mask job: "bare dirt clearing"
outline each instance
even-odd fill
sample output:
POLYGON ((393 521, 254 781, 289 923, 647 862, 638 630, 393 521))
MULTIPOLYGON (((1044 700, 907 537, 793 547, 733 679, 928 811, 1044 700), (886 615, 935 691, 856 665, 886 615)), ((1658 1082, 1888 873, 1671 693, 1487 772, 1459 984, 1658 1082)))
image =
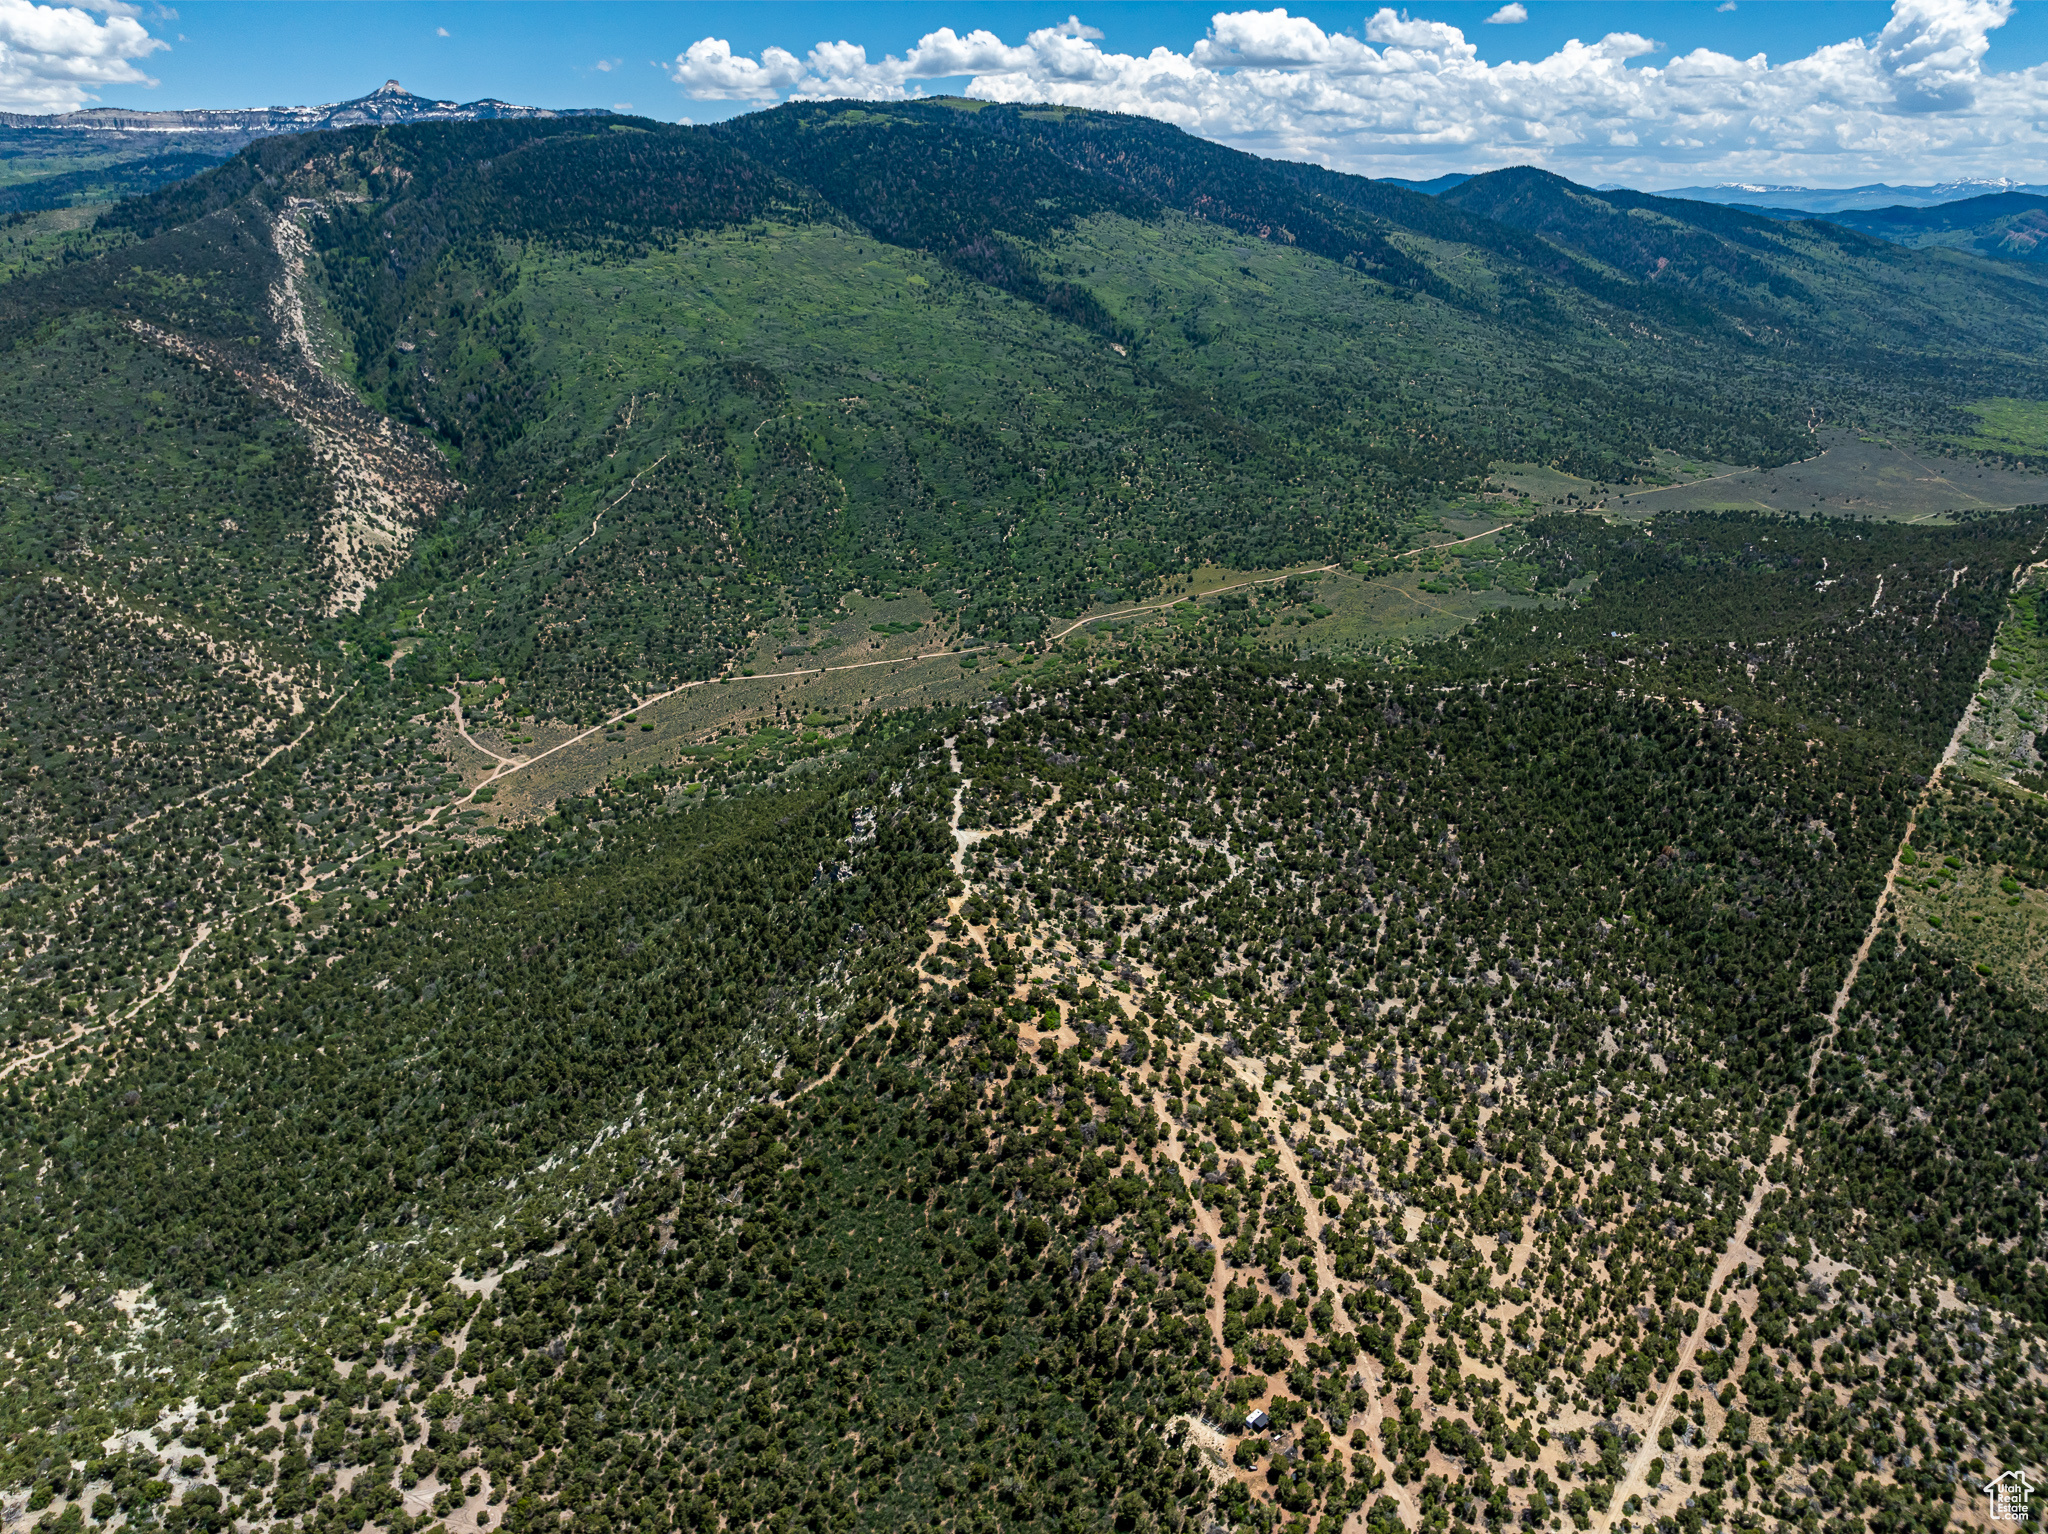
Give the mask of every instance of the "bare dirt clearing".
POLYGON ((1903 444, 1840 431, 1822 431, 1817 437, 1823 448, 1818 457, 1772 469, 1739 469, 1691 482, 1653 489, 1628 489, 1597 502, 1611 515, 1642 516, 1671 512, 1726 509, 1768 510, 1787 513, 1854 514, 1913 521, 1959 510, 2002 509, 2048 501, 2048 476, 1926 454, 1903 444))

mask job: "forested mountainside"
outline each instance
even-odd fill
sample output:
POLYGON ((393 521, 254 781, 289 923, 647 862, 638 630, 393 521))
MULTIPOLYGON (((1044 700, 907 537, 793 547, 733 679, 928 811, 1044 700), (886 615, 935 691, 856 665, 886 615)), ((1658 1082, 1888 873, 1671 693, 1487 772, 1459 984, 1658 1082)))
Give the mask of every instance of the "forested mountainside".
POLYGON ((0 1508, 12 1530, 953 1530, 1907 1532, 1982 1521, 1992 1478, 2041 1464, 2048 833, 2046 509, 1995 500, 2024 477, 2044 390, 2040 287, 2015 267, 1510 170, 1438 196, 1238 154, 1139 119, 958 102, 794 105, 704 130, 617 119, 435 124, 278 137, 79 225, 28 212, 0 248, 0 1382, 0 1508), (1757 465, 1813 477, 1838 515, 1783 515, 1711 496, 1757 465), (1866 444, 1918 465, 1936 512, 1893 513, 1866 444), (1686 488, 1694 509, 1645 514, 1654 487, 1686 488))

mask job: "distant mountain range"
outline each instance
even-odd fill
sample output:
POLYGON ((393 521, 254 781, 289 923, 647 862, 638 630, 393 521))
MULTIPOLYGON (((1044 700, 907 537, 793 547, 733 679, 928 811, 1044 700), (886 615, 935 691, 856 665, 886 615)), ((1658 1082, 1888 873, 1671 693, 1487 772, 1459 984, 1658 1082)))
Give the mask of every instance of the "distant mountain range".
POLYGON ((2048 184, 2021 183, 2008 178, 1984 179, 1970 178, 1928 186, 1895 186, 1881 183, 1838 189, 1752 183, 1725 183, 1669 189, 1657 194, 1665 197, 1770 210, 1794 210, 1815 215, 1903 207, 1931 207, 1999 193, 2048 194, 2048 184))
POLYGON ((1942 247, 1963 250, 1997 260, 2048 261, 2048 196, 2017 190, 1997 192, 1929 207, 1894 206, 1864 211, 1845 211, 1816 215, 1807 212, 1753 207, 1747 210, 1782 219, 1814 217, 1895 243, 1919 248, 1942 247))
MULTIPOLYGON (((2008 178, 1959 180, 1928 186, 1895 186, 1881 183, 1838 189, 1737 182, 1659 190, 1653 194, 1661 197, 1743 207, 1776 214, 1830 216, 1838 213, 1933 207, 2003 194, 2048 195, 2048 184, 2021 183, 2008 178)), ((1441 195, 1475 178, 1468 173, 1449 173, 1425 180, 1391 177, 1383 178, 1387 183, 1429 195, 1441 195)), ((1638 190, 1623 183, 1609 182, 1595 188, 1600 192, 1638 190)))
MULTIPOLYGON (((1937 246, 1962 250, 1993 259, 2027 261, 2048 260, 2048 186, 1999 181, 1966 180, 1921 187, 1877 184, 1849 189, 1823 189, 1743 183, 1676 189, 1654 194, 1658 198, 1715 204, 1786 221, 1818 219, 1896 243, 1919 248, 1937 246)), ((1427 180, 1383 178, 1391 184, 1433 196, 1446 195, 1476 178, 1453 172, 1427 180)), ((1644 196, 1614 182, 1596 190, 1644 196)))
POLYGON ((0 127, 19 129, 91 130, 120 133, 205 133, 236 137, 243 142, 255 137, 375 124, 391 125, 427 122, 497 119, 545 119, 586 115, 609 115, 606 108, 555 109, 518 105, 490 98, 466 103, 425 98, 406 90, 395 80, 388 80, 380 88, 364 96, 339 103, 293 107, 150 111, 103 107, 62 114, 37 115, 0 112, 0 127))
POLYGON ((487 120, 557 119, 611 114, 604 108, 554 109, 521 105, 490 98, 465 103, 422 97, 389 80, 374 92, 344 102, 294 107, 147 111, 100 107, 63 114, 39 115, 0 112, 0 218, 83 205, 98 205, 149 192, 193 175, 263 138, 321 130, 487 120), (5 161, 25 160, 40 167, 40 174, 10 174, 5 161))
POLYGON ((1394 177, 1378 178, 1390 184, 1428 195, 1440 195, 1475 178, 1467 173, 1448 173, 1426 180, 1418 180, 1394 177))
MULTIPOLYGON (((264 137, 357 127, 611 115, 606 108, 543 108, 489 98, 465 102, 423 97, 390 80, 374 91, 350 100, 313 106, 149 111, 104 107, 62 114, 36 115, 0 112, 0 160, 32 156, 47 166, 40 174, 0 178, 0 218, 23 216, 42 210, 110 203, 180 181, 264 137)), ((1737 182, 1679 188, 1655 194, 1662 198, 1738 208, 1776 220, 1819 218, 1901 245, 1957 248, 1995 260, 2048 260, 2048 185, 1999 180, 1961 179, 1930 186, 1869 185, 1840 189, 1737 182)), ((1423 179, 1380 177, 1382 184, 1436 197, 1454 194, 1476 178, 1462 172, 1423 179)))

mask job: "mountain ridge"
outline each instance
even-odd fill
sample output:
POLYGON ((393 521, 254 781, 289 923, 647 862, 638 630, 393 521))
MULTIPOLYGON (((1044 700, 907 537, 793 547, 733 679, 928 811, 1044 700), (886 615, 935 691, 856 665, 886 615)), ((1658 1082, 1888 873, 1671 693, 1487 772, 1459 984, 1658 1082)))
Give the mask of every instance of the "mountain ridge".
POLYGON ((1794 185, 1735 182, 1659 189, 1653 194, 1668 198, 1769 208, 1784 208, 1820 214, 1868 210, 1897 206, 1931 207, 1997 192, 2048 194, 2048 185, 2002 178, 1969 178, 1923 186, 1874 183, 1848 188, 1817 188, 1794 185))
POLYGON ((345 101, 311 106, 234 109, 144 109, 93 107, 62 114, 0 113, 0 127, 13 129, 121 133, 199 133, 251 139, 263 135, 297 133, 370 124, 536 119, 612 115, 609 108, 548 108, 518 105, 488 97, 467 103, 417 96, 391 78, 374 91, 345 101))

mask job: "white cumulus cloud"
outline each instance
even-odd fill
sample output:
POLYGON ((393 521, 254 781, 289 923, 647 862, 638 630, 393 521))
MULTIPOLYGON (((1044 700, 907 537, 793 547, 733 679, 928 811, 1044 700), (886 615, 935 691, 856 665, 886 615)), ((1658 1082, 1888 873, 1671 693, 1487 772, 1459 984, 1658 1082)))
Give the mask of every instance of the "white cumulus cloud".
POLYGON ((1486 18, 1487 24, 1502 25, 1522 24, 1528 20, 1527 8, 1517 0, 1511 0, 1511 3, 1505 4, 1486 18))
MULTIPOLYGON (((1999 73, 1983 68, 1991 34, 2011 17, 2014 0, 1895 0, 1889 22, 1875 38, 1849 38, 1783 62, 1700 49, 1660 59, 1662 45, 1632 31, 1570 41, 1543 58, 1487 60, 1459 28, 1407 11, 1377 10, 1356 38, 1280 9, 1219 12, 1185 51, 1113 52, 1078 16, 1009 44, 987 30, 930 32, 902 54, 873 59, 857 44, 819 42, 803 56, 773 46, 748 59, 717 37, 698 40, 665 68, 690 97, 764 103, 797 98, 897 99, 927 93, 930 81, 966 79, 965 94, 999 102, 1048 102, 1142 114, 1251 150, 1379 175, 1536 162, 1577 178, 1667 185, 1686 180, 1892 180, 2022 171, 2048 158, 2048 64, 1999 73)), ((1525 7, 1512 2, 1488 18, 1501 23, 1526 19, 1525 7)))
POLYGON ((692 96, 701 99, 754 101, 775 101, 805 77, 805 63, 786 50, 772 47, 764 50, 759 62, 734 54, 727 40, 706 37, 693 44, 677 57, 671 75, 692 96))
POLYGON ((29 0, 0 0, 0 109, 36 113, 65 112, 90 102, 96 88, 112 85, 156 83, 135 62, 169 45, 150 35, 130 5, 115 3, 83 5, 38 5, 29 0))
MULTIPOLYGON (((905 57, 869 61, 864 47, 843 41, 816 43, 802 60, 785 49, 765 48, 758 62, 733 54, 726 40, 705 37, 676 58, 670 76, 696 99, 770 101, 792 94, 808 97, 881 99, 905 97, 915 81, 1030 68, 1042 60, 1031 47, 1007 48, 994 33, 979 28, 963 36, 946 27, 926 35, 905 57)), ((1065 48, 1090 51, 1102 34, 1071 19, 1065 27, 1045 29, 1031 36, 1065 48)))

